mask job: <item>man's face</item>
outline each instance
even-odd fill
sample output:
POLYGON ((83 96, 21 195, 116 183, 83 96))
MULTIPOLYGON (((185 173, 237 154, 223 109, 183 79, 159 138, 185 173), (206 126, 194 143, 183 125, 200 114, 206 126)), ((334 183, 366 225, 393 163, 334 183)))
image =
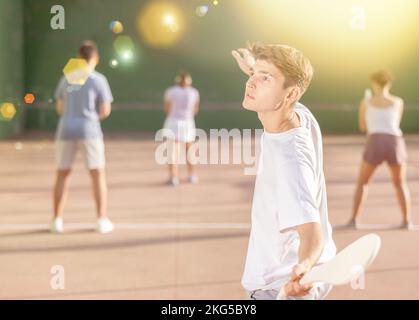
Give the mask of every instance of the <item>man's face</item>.
POLYGON ((253 67, 253 71, 246 84, 245 96, 242 104, 244 108, 252 111, 261 112, 273 111, 277 108, 279 103, 284 100, 290 89, 284 88, 285 77, 272 63, 262 60, 257 60, 253 67))

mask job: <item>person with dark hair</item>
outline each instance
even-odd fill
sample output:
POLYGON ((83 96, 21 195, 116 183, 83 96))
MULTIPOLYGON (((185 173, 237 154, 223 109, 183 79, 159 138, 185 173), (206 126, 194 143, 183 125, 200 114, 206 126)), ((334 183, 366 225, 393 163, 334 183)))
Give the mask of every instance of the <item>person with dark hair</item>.
POLYGON ((68 181, 71 170, 78 148, 83 149, 85 163, 90 173, 97 214, 97 231, 101 233, 111 232, 114 228, 113 224, 107 217, 107 186, 105 174, 105 152, 100 120, 107 118, 110 114, 113 97, 106 77, 95 70, 100 58, 96 44, 90 41, 84 41, 78 51, 79 58, 83 59, 87 62, 88 70, 88 78, 82 86, 72 86, 64 76, 60 80, 55 93, 56 103, 56 110, 60 117, 56 133, 56 154, 57 174, 54 189, 54 218, 51 225, 51 232, 60 233, 64 232, 63 221, 63 208, 68 189, 68 181))
POLYGON ((192 76, 187 72, 180 72, 175 79, 175 86, 168 88, 164 95, 164 110, 167 116, 164 124, 164 128, 167 133, 166 136, 168 140, 170 157, 169 164, 169 172, 170 176, 169 183, 173 186, 179 185, 178 164, 180 148, 180 144, 186 144, 187 164, 189 177, 188 178, 190 183, 197 183, 198 180, 193 163, 189 159, 188 154, 191 147, 195 141, 196 135, 194 118, 199 109, 200 96, 198 90, 192 87, 192 76))
POLYGON ((411 229, 410 212, 411 203, 410 194, 407 184, 406 171, 407 154, 405 141, 400 127, 400 123, 404 109, 404 103, 402 99, 391 94, 390 90, 393 82, 393 78, 390 72, 382 70, 372 74, 370 78, 372 83, 372 96, 364 98, 361 102, 359 110, 359 126, 361 131, 367 133, 367 141, 364 151, 358 180, 353 202, 352 216, 348 224, 349 227, 356 227, 356 220, 358 216, 361 205, 365 198, 369 182, 376 168, 383 162, 387 162, 389 166, 398 201, 402 211, 403 219, 401 227, 411 229))
POLYGON ((83 42, 79 48, 78 53, 79 57, 85 60, 89 63, 92 59, 97 58, 98 60, 97 62, 99 62, 99 56, 98 50, 96 44, 91 41, 87 40, 83 42))

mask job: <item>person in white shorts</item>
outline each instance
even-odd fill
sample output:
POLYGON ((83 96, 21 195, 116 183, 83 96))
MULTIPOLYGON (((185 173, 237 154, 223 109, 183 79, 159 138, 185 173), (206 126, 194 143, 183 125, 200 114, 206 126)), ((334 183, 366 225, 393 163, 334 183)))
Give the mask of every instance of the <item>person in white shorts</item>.
POLYGON ((194 164, 190 160, 188 154, 191 147, 194 143, 196 138, 195 120, 193 119, 199 110, 200 95, 198 90, 192 87, 192 78, 190 74, 186 72, 182 72, 175 78, 176 85, 171 87, 165 91, 164 98, 164 110, 167 116, 164 125, 164 136, 168 139, 170 156, 169 163, 169 172, 170 176, 169 183, 176 187, 179 183, 178 163, 179 159, 180 146, 186 144, 186 158, 189 178, 189 182, 194 183, 198 183, 198 178, 195 172, 194 164))
POLYGON ((101 233, 110 232, 115 228, 107 216, 107 186, 105 174, 105 152, 100 120, 107 118, 110 114, 113 97, 106 77, 94 70, 99 61, 99 55, 96 45, 90 41, 84 41, 79 49, 79 58, 85 59, 89 67, 89 75, 84 85, 80 86, 71 86, 64 75, 60 80, 55 93, 57 112, 60 118, 56 133, 56 156, 57 174, 54 189, 54 218, 51 225, 51 232, 60 233, 64 232, 63 223, 63 211, 64 203, 67 193, 69 176, 78 148, 82 149, 86 166, 90 173, 97 214, 97 231, 101 233))
POLYGON ((324 283, 318 283, 313 286, 303 286, 299 284, 300 278, 314 266, 330 260, 336 255, 336 249, 332 236, 332 229, 328 219, 326 189, 323 165, 322 135, 318 123, 310 111, 299 101, 311 82, 313 71, 310 61, 297 49, 283 45, 269 45, 258 43, 250 45, 248 49, 241 49, 231 52, 241 68, 249 77, 246 86, 243 108, 257 112, 264 129, 261 139, 261 148, 252 206, 250 238, 242 283, 249 299, 275 299, 283 286, 288 299, 324 299, 332 287, 324 283))

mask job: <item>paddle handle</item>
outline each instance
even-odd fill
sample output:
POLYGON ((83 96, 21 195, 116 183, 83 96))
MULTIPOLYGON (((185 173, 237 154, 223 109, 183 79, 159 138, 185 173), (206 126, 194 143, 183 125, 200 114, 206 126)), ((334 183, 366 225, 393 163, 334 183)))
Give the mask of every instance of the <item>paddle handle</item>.
POLYGON ((286 300, 285 287, 286 286, 282 286, 277 296, 276 300, 286 300))

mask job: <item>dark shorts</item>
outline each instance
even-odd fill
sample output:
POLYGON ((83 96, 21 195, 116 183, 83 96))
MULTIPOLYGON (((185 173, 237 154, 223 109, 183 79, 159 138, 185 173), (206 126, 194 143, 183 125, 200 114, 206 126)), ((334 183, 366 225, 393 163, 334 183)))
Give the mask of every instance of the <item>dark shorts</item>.
POLYGON ((401 165, 407 161, 407 154, 405 141, 402 136, 398 136, 387 134, 372 134, 368 136, 367 141, 363 155, 363 160, 371 164, 375 165, 379 165, 384 161, 391 165, 401 165))

